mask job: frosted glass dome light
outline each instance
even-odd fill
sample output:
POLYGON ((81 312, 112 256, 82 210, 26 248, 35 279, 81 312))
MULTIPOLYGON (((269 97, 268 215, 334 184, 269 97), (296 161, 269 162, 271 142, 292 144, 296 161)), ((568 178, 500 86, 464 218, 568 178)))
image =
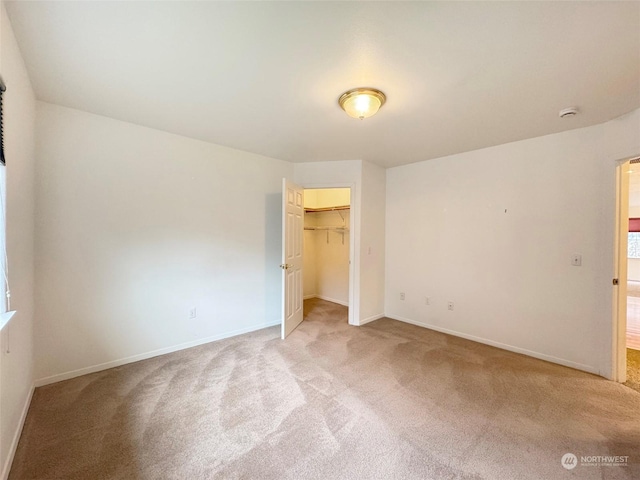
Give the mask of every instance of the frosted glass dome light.
POLYGON ((350 116, 354 118, 362 119, 370 117, 375 114, 386 101, 386 96, 379 90, 371 88, 358 88, 347 91, 339 97, 339 104, 344 111, 350 116))

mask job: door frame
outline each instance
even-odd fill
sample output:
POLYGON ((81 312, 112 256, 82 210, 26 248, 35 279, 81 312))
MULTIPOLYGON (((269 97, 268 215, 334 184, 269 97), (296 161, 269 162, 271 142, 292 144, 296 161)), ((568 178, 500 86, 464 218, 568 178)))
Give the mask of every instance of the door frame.
POLYGON ((614 274, 613 278, 618 280, 618 286, 614 285, 612 305, 613 309, 612 354, 612 365, 611 380, 622 383, 626 381, 626 369, 627 365, 626 356, 627 297, 628 231, 629 191, 629 181, 627 172, 630 159, 616 161, 616 204, 614 238, 614 274))
POLYGON ((360 228, 359 205, 357 201, 356 190, 356 184, 352 182, 339 182, 335 183, 302 183, 298 184, 305 190, 310 189, 350 188, 350 215, 349 238, 349 257, 350 261, 349 270, 349 290, 348 323, 355 326, 359 326, 359 309, 360 297, 356 275, 359 265, 359 253, 356 240, 359 236, 360 232, 360 228))

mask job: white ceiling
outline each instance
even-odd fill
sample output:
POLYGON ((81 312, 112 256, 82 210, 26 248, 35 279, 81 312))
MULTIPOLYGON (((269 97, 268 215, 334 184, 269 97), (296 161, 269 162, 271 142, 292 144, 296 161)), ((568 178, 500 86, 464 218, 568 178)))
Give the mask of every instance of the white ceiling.
POLYGON ((385 166, 394 166, 604 122, 640 107, 640 2, 186 2, 7 2, 7 8, 38 99, 293 162, 352 159, 363 159, 385 166), (336 100, 343 91, 360 85, 383 89, 389 100, 376 116, 362 121, 350 118, 340 110, 336 100), (558 119, 558 110, 576 104, 583 113, 571 119, 558 119))

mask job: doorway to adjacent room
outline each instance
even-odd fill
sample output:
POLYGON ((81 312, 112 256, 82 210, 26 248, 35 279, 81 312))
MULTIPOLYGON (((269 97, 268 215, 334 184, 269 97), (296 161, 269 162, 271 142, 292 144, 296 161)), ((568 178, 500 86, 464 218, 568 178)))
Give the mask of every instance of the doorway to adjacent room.
POLYGON ((626 285, 627 289, 626 296, 627 301, 625 338, 626 342, 626 384, 640 391, 640 159, 634 159, 624 165, 623 170, 627 174, 628 194, 628 226, 627 249, 627 280, 626 285))

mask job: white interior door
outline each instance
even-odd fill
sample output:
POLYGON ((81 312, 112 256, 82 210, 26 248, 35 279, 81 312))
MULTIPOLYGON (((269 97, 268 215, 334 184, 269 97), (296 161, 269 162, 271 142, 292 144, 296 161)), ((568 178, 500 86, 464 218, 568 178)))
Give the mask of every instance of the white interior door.
POLYGON ((284 178, 283 183, 283 236, 282 240, 283 250, 281 269, 283 269, 282 286, 283 306, 282 339, 286 338, 303 320, 303 234, 304 218, 303 189, 284 178))

